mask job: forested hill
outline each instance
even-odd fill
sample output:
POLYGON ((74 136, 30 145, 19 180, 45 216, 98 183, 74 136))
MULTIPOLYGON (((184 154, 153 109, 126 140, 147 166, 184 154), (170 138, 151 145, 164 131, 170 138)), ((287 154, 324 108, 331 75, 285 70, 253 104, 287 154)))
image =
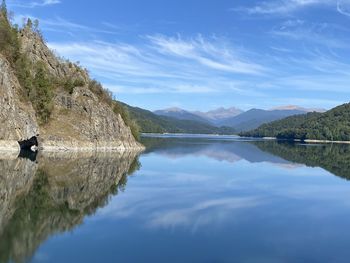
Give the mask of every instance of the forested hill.
POLYGON ((133 107, 124 103, 119 103, 126 108, 130 115, 130 118, 136 122, 139 127, 141 132, 146 133, 179 133, 202 134, 234 134, 235 132, 233 128, 227 127, 216 127, 207 123, 202 122, 194 120, 182 120, 166 116, 161 116, 157 115, 150 111, 142 109, 137 107, 133 107))
POLYGON ((258 128, 251 131, 239 133, 241 136, 256 137, 276 137, 282 139, 299 139, 303 140, 308 139, 338 141, 350 141, 350 104, 348 103, 332 109, 324 113, 310 113, 303 115, 292 116, 281 120, 262 125, 258 128))

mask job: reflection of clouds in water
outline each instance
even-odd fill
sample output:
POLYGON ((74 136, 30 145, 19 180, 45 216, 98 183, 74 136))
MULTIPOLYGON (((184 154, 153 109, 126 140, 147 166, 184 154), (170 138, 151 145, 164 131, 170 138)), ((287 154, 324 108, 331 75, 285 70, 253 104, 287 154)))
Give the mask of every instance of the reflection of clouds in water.
POLYGON ((167 152, 163 152, 162 155, 168 158, 173 159, 178 159, 183 158, 187 156, 191 156, 200 157, 202 156, 210 158, 219 161, 226 161, 232 163, 234 163, 242 159, 241 157, 231 152, 227 151, 219 150, 215 151, 211 149, 203 149, 195 152, 189 153, 185 153, 167 152))
POLYGON ((228 219, 238 213, 245 208, 256 207, 262 202, 259 198, 255 197, 244 198, 236 197, 231 198, 211 199, 203 201, 190 207, 178 209, 169 209, 165 211, 153 213, 153 217, 149 223, 149 227, 161 227, 165 228, 182 226, 187 227, 195 226, 198 227, 202 227, 213 224, 217 221, 221 221, 223 219, 228 219))
MULTIPOLYGON (((232 170, 232 177, 225 173, 219 174, 208 174, 176 172, 156 172, 152 170, 144 170, 141 175, 137 176, 138 181, 136 185, 129 185, 126 195, 121 195, 111 201, 109 206, 104 209, 100 210, 96 219, 131 219, 142 220, 141 226, 148 228, 174 228, 181 227, 193 231, 211 225, 217 225, 228 220, 241 220, 244 211, 250 212, 260 206, 268 207, 276 202, 290 200, 299 201, 297 199, 315 201, 329 200, 329 196, 334 196, 334 200, 339 198, 339 194, 346 195, 346 187, 339 193, 339 186, 332 187, 328 185, 327 189, 316 181, 311 186, 309 181, 303 186, 299 180, 290 180, 283 182, 284 178, 295 178, 295 174, 300 178, 316 177, 325 178, 329 173, 319 168, 311 169, 302 165, 295 165, 291 171, 290 167, 272 165, 268 163, 252 164, 248 162, 244 162, 232 170), (258 173, 248 173, 252 171, 257 171, 257 167, 261 168, 258 173)), ((316 203, 314 210, 315 216, 320 213, 316 211, 324 209, 316 203)), ((305 213, 310 216, 306 210, 300 210, 301 214, 305 213)), ((162 156, 159 161, 167 165, 162 156)))
POLYGON ((148 171, 143 171, 142 174, 143 176, 154 177, 158 177, 160 176, 171 177, 172 182, 173 181, 180 182, 201 182, 211 180, 213 179, 212 176, 207 175, 203 174, 189 173, 182 172, 172 173, 168 173, 166 174, 158 172, 152 171, 146 170, 148 171))
MULTIPOLYGON (((121 195, 113 200, 107 208, 101 210, 95 220, 108 219, 116 220, 120 219, 135 220, 144 228, 151 229, 184 229, 193 232, 210 227, 221 226, 233 221, 238 223, 245 221, 247 216, 251 215, 258 211, 264 211, 260 214, 266 219, 292 214, 311 219, 316 219, 322 216, 329 216, 331 210, 325 210, 324 204, 334 202, 346 207, 350 206, 349 192, 346 185, 339 186, 336 178, 330 177, 330 173, 321 168, 310 168, 303 164, 288 161, 263 151, 255 145, 248 143, 218 143, 214 144, 188 144, 182 148, 171 144, 164 148, 156 149, 151 154, 144 157, 145 164, 136 181, 128 186, 126 195, 121 195), (182 159, 178 161, 168 157, 175 156, 182 159), (304 205, 308 209, 299 209, 300 205, 304 205), (233 165, 234 160, 241 160, 233 165), (201 157, 208 157, 212 161, 206 159, 201 157)), ((284 145, 269 144, 279 149, 284 145)))
POLYGON ((109 206, 99 211, 97 218, 102 219, 108 218, 117 219, 139 217, 141 214, 144 227, 148 227, 155 228, 160 227, 165 228, 180 227, 184 227, 192 229, 212 224, 218 223, 236 216, 241 210, 257 206, 262 203, 261 199, 257 195, 244 197, 239 196, 235 197, 227 193, 240 186, 236 185, 229 185, 223 176, 215 176, 185 173, 176 173, 176 172, 164 174, 151 171, 146 171, 142 173, 144 180, 144 184, 127 188, 127 196, 121 195, 111 201, 109 206))
POLYGON ((305 167, 306 166, 302 164, 292 163, 273 163, 271 164, 282 168, 289 169, 296 169, 301 167, 305 167))

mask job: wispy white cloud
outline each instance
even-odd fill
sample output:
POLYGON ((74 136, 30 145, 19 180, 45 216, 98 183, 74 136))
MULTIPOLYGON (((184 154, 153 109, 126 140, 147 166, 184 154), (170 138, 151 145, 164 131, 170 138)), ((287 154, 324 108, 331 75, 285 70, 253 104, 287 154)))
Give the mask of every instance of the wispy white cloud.
POLYGON ((61 0, 50 0, 32 1, 18 1, 12 0, 14 1, 9 1, 8 3, 10 6, 24 8, 31 8, 48 6, 53 5, 60 4, 61 2, 61 0))
POLYGON ((274 36, 283 37, 298 41, 302 40, 304 44, 308 43, 309 44, 325 46, 329 48, 338 48, 349 49, 348 43, 349 39, 346 37, 346 33, 349 33, 349 29, 333 24, 327 23, 309 23, 305 21, 297 19, 298 20, 288 20, 277 26, 269 32, 274 36), (334 34, 336 32, 343 32, 344 37, 335 37, 334 34))
POLYGON ((350 1, 348 0, 341 0, 337 2, 337 10, 340 14, 350 17, 350 1))
POLYGON ((131 87, 126 85, 124 86, 115 85, 107 84, 104 85, 105 87, 114 93, 121 94, 146 94, 169 93, 177 94, 196 93, 207 93, 218 92, 218 90, 212 87, 206 86, 191 85, 171 83, 167 83, 169 84, 164 84, 164 86, 161 86, 153 85, 157 87, 131 87))
MULTIPOLYGON (((116 94, 184 94, 229 93, 249 97, 259 98, 274 97, 273 101, 277 102, 279 93, 289 92, 292 97, 293 93, 308 92, 322 92, 322 94, 348 94, 348 84, 350 80, 350 65, 332 54, 313 52, 306 53, 301 57, 292 51, 277 57, 270 55, 263 58, 257 56, 261 61, 265 61, 265 65, 274 64, 274 68, 270 69, 262 63, 260 67, 272 73, 264 75, 234 72, 227 72, 226 68, 217 68, 202 62, 200 57, 208 57, 218 63, 225 63, 225 51, 218 48, 223 43, 207 40, 203 42, 191 40, 185 41, 178 37, 171 41, 169 38, 156 36, 144 38, 145 42, 140 45, 134 45, 123 43, 113 43, 97 41, 76 43, 49 43, 49 46, 60 54, 71 59, 78 60, 92 72, 94 76, 103 82, 107 88, 116 94)), ((334 106, 338 100, 320 98, 316 100, 309 99, 309 103, 296 99, 289 101, 294 104, 302 103, 302 105, 320 107, 334 106)), ((244 55, 240 60, 249 61, 244 55)), ((233 48, 230 57, 235 52, 233 48)), ((252 65, 257 65, 253 61, 252 65)))
POLYGON ((246 55, 239 51, 235 50, 234 46, 228 46, 223 40, 199 37, 186 40, 180 37, 173 38, 157 35, 143 38, 144 42, 140 45, 134 45, 123 43, 114 43, 98 41, 70 43, 49 43, 49 46, 59 54, 65 57, 78 60, 106 84, 114 92, 138 94, 145 93, 209 93, 222 91, 261 96, 255 91, 246 89, 246 81, 238 80, 240 76, 247 76, 262 75, 268 68, 250 60, 246 55))
POLYGON ((201 36, 188 40, 184 40, 179 36, 175 38, 173 37, 166 37, 159 35, 157 36, 150 36, 149 38, 158 50, 159 49, 162 53, 178 56, 187 59, 193 60, 203 65, 216 70, 225 71, 234 73, 255 74, 260 74, 266 69, 263 67, 255 63, 245 61, 237 55, 231 47, 227 47, 224 42, 217 45, 207 41, 201 36))
MULTIPOLYGON (((130 42, 113 42, 113 34, 118 34, 119 26, 104 22, 99 26, 91 27, 58 17, 48 19, 40 19, 42 30, 47 31, 54 31, 71 34, 77 41, 71 40, 67 42, 50 42, 49 46, 60 55, 75 61, 80 61, 82 65, 88 68, 93 75, 112 91, 118 94, 214 94, 231 94, 226 97, 247 97, 264 100, 268 97, 277 100, 282 93, 286 93, 292 90, 312 92, 321 91, 325 94, 331 93, 330 85, 333 93, 346 93, 348 88, 350 65, 344 58, 341 52, 348 49, 347 36, 349 29, 327 23, 312 23, 302 19, 289 19, 274 27, 266 36, 272 40, 271 49, 261 53, 234 43, 231 39, 216 37, 205 37, 199 34, 191 36, 176 35, 169 36, 158 34, 138 37, 138 41, 130 42), (286 38, 297 41, 298 49, 286 44, 286 38), (109 41, 92 40, 107 38, 104 34, 108 34, 109 41), (89 41, 82 40, 87 36, 89 41), (325 50, 330 53, 325 55, 325 50), (334 31, 337 37, 333 37, 334 31)), ((321 99, 312 101, 314 107, 333 104, 334 100, 326 101, 321 99)), ((18 24, 25 17, 36 17, 19 15, 14 18, 18 24)), ((320 1, 307 1, 303 4, 293 0, 301 5, 310 5, 320 1)))
POLYGON ((247 13, 251 15, 284 15, 292 13, 302 9, 311 7, 320 6, 330 7, 334 8, 340 13, 344 15, 350 15, 349 10, 350 0, 276 0, 274 1, 264 1, 256 5, 248 7, 243 7, 243 6, 229 9, 232 11, 242 12, 247 13))

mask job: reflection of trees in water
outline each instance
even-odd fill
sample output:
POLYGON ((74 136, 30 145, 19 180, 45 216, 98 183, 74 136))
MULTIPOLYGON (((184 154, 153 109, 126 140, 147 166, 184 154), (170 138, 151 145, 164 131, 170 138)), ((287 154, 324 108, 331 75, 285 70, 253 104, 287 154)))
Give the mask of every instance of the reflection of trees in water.
POLYGON ((0 262, 23 262, 29 259, 41 243, 54 234, 71 230, 82 223, 85 216, 93 214, 99 207, 103 207, 108 203, 110 196, 117 194, 120 190, 124 190, 127 183, 127 177, 138 169, 140 165, 135 153, 113 154, 88 154, 82 157, 77 154, 69 155, 54 155, 38 158, 38 164, 24 159, 7 160, 4 166, 4 160, 0 160, 0 168, 6 168, 1 174, 12 175, 0 179, 1 185, 6 185, 8 190, 1 195, 7 200, 5 206, 0 203, 0 211, 7 211, 7 214, 0 214, 1 227, 0 232, 0 262), (22 178, 26 174, 26 180, 20 184, 16 183, 17 178, 22 178), (16 187, 12 190, 11 186, 16 187))
POLYGON ((206 156, 218 160, 226 160, 231 162, 235 160, 234 156, 244 159, 250 162, 267 162, 281 164, 287 164, 291 162, 295 163, 304 164, 311 167, 321 167, 338 176, 350 180, 350 145, 346 144, 303 144, 284 141, 250 141, 250 142, 223 140, 211 140, 199 138, 193 139, 171 138, 144 138, 143 142, 147 147, 146 152, 156 152, 163 155, 181 155, 202 153, 206 156))
POLYGON ((328 171, 337 176, 350 180, 350 145, 344 144, 327 144, 319 145, 307 144, 309 145, 286 142, 281 142, 271 141, 267 142, 259 141, 257 142, 252 142, 262 150, 281 157, 289 161, 304 164, 311 167, 320 167, 328 171))

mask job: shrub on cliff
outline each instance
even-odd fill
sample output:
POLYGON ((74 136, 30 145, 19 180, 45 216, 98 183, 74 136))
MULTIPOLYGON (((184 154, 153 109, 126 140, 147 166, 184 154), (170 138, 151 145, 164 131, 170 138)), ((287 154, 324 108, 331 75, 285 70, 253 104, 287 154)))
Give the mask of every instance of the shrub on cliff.
POLYGON ((131 118, 128 110, 121 104, 117 101, 113 101, 113 109, 116 114, 120 114, 122 118, 126 125, 130 127, 133 136, 136 140, 140 140, 140 134, 139 127, 136 122, 136 121, 131 118))
MULTIPOLYGON (((50 77, 44 65, 39 63, 34 64, 30 62, 25 54, 21 54, 20 49, 20 41, 18 37, 18 27, 12 26, 9 19, 5 1, 3 1, 0 8, 0 52, 9 62, 14 70, 16 75, 23 90, 23 97, 30 100, 34 108, 39 119, 43 123, 47 123, 52 111, 53 85, 53 81, 50 77)), ((33 27, 33 23, 28 19, 27 26, 33 27)))
POLYGON ((0 48, 1 54, 5 56, 8 61, 13 65, 18 58, 20 54, 20 43, 18 37, 18 31, 17 27, 12 26, 8 17, 8 14, 5 1, 3 1, 0 8, 0 48))
POLYGON ((95 94, 103 101, 110 105, 112 105, 113 98, 112 97, 112 93, 108 90, 104 88, 103 87, 99 82, 95 80, 91 80, 89 83, 89 89, 95 94))

